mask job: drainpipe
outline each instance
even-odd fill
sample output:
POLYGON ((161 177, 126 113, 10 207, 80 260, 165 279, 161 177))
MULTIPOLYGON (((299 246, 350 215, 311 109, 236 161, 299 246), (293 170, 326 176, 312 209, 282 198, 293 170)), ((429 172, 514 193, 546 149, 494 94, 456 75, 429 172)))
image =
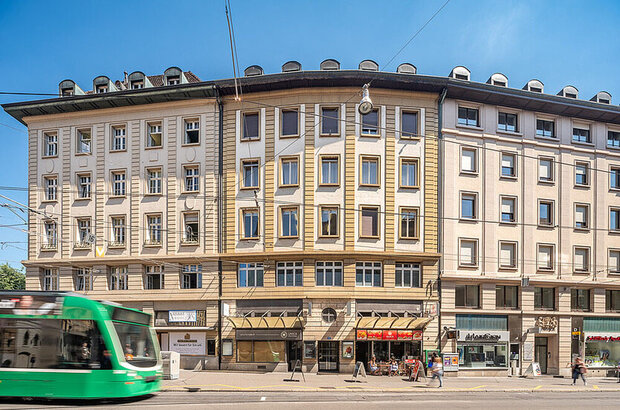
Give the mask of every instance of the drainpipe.
POLYGON ((223 231, 222 227, 223 219, 223 136, 223 104, 220 97, 219 88, 216 87, 216 98, 218 106, 218 113, 219 117, 218 122, 218 174, 217 185, 218 189, 217 202, 218 234, 218 260, 218 370, 221 370, 222 354, 222 299, 222 285, 223 269, 221 256, 223 249, 223 231))
POLYGON ((442 204, 443 198, 443 146, 442 142, 443 138, 442 134, 443 120, 443 105, 447 92, 447 88, 443 88, 443 89, 438 100, 438 132, 437 136, 438 140, 438 170, 437 174, 438 182, 438 207, 438 231, 437 236, 438 240, 437 249, 440 254, 439 265, 439 269, 437 281, 438 303, 438 336, 437 349, 441 351, 442 330, 441 317, 441 275, 443 271, 443 256, 441 252, 443 248, 442 243, 442 236, 443 222, 442 218, 443 214, 443 208, 442 204))

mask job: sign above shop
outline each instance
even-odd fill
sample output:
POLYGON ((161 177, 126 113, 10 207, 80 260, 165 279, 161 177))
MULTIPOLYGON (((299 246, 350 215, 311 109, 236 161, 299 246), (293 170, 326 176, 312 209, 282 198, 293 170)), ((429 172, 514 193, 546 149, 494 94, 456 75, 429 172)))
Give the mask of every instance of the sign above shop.
POLYGON ((485 343, 504 342, 509 341, 509 331, 481 331, 459 330, 457 342, 478 342, 485 343))
POLYGON ((586 342, 620 342, 620 335, 589 335, 587 336, 586 337, 586 342))
POLYGON ((264 341, 269 340, 302 340, 302 329, 236 329, 236 340, 262 340, 264 341))
POLYGON ((203 332, 171 332, 169 335, 169 346, 170 350, 181 354, 192 355, 205 355, 205 344, 206 334, 203 332))
POLYGON ((389 340, 410 341, 417 341, 422 340, 423 331, 419 330, 394 330, 390 329, 388 330, 366 329, 358 329, 356 332, 356 340, 361 341, 370 340, 374 340, 378 341, 382 340, 391 341, 389 340))
POLYGON ((197 310, 169 310, 168 313, 168 323, 183 322, 197 322, 197 310))
POLYGON ((542 331, 548 332, 552 332, 556 331, 558 325, 558 321, 556 317, 545 316, 541 316, 537 318, 535 322, 535 326, 539 327, 542 331))

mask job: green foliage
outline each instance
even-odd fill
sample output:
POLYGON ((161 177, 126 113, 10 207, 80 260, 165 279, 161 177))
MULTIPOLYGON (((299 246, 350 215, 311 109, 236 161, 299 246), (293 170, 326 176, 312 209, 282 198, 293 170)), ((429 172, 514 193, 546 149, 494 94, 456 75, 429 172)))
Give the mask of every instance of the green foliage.
POLYGON ((22 270, 16 269, 6 263, 0 266, 0 290, 21 290, 25 289, 25 275, 22 270))

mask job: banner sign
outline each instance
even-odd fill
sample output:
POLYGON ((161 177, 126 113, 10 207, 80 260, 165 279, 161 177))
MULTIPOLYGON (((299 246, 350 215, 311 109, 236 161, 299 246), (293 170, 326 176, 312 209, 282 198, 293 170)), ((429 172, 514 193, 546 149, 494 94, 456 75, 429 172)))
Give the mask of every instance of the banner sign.
POLYGON ((397 340, 397 330, 383 330, 382 339, 385 340, 397 340))
POLYGON ((421 341, 423 338, 423 331, 419 330, 395 330, 359 329, 356 332, 356 340, 360 341, 373 340, 384 340, 388 341, 392 340, 409 341, 421 341))
POLYGON ((372 329, 374 330, 367 330, 368 340, 382 340, 383 336, 383 331, 381 330, 376 330, 372 329))
POLYGON ((610 335, 587 335, 586 338, 586 342, 620 342, 620 335, 616 336, 610 335))
POLYGON ((397 335, 398 340, 412 340, 413 336, 413 331, 409 330, 398 330, 398 337, 397 335))
POLYGON ((478 342, 485 343, 502 342, 509 341, 509 331, 478 331, 460 330, 457 341, 462 342, 478 342))
POLYGON ((168 323, 183 322, 197 322, 197 310, 169 310, 168 313, 168 323))
POLYGON ((365 330, 357 330, 356 335, 356 339, 359 340, 367 340, 368 336, 367 331, 365 330))
POLYGON ((204 332, 171 332, 169 335, 169 349, 181 354, 192 355, 205 355, 206 335, 204 332))

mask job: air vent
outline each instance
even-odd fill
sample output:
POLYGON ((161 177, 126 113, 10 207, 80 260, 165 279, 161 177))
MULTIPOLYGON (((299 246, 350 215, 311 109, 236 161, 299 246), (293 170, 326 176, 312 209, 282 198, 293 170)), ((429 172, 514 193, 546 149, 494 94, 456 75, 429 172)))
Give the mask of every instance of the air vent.
POLYGON ((244 70, 244 75, 247 77, 263 75, 264 73, 263 68, 257 65, 253 65, 248 67, 244 70))
POLYGON ((451 72, 449 76, 450 77, 456 79, 462 80, 469 81, 471 73, 470 72, 466 67, 462 66, 456 66, 451 72))
POLYGON ((329 71, 334 70, 339 70, 340 68, 340 64, 337 60, 333 59, 327 59, 320 63, 320 70, 327 70, 329 71))
POLYGON ((358 68, 359 70, 370 71, 378 71, 379 67, 377 63, 375 61, 371 60, 364 60, 359 64, 358 68))
POLYGON ((536 79, 531 79, 523 88, 523 89, 531 92, 542 93, 544 92, 544 84, 540 81, 536 79))
POLYGON ((487 83, 493 85, 497 86, 506 87, 508 86, 508 80, 506 76, 501 73, 494 73, 487 81, 487 83))
POLYGON ((301 71, 302 67, 300 63, 296 61, 289 61, 282 65, 282 72, 290 72, 301 71))
POLYGON ((568 85, 563 88, 562 89, 557 95, 569 98, 577 99, 578 97, 578 90, 573 86, 568 85))
POLYGON ((417 73, 417 69, 413 64, 407 63, 401 63, 397 68, 397 73, 408 74, 415 74, 417 73))
POLYGON ((600 91, 593 97, 592 97, 590 101, 592 101, 604 104, 611 104, 611 94, 605 91, 600 91))

